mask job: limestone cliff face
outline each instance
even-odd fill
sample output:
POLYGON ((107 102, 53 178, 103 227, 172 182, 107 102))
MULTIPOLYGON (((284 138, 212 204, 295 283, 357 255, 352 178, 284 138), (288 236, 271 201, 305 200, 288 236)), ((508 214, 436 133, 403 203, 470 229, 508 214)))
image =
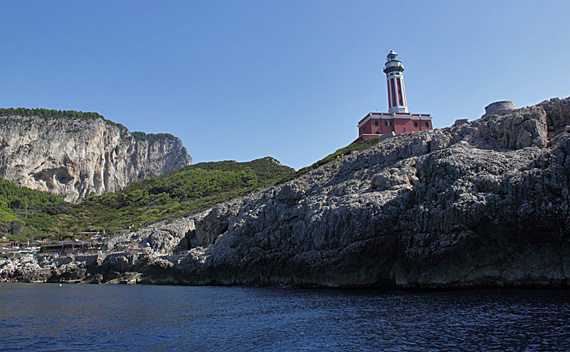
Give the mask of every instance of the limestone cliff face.
POLYGON ((106 191, 116 191, 137 180, 170 172, 193 162, 179 139, 166 137, 153 140, 135 140, 126 129, 99 118, 53 118, 10 116, 1 116, 0 121, 0 176, 26 187, 60 194, 68 201, 74 202, 91 193, 100 194, 106 191))
POLYGON ((142 273, 142 282, 170 282, 196 284, 283 284, 338 287, 374 286, 408 288, 491 287, 513 286, 570 287, 570 98, 562 100, 556 99, 531 107, 498 114, 488 114, 476 121, 444 129, 402 135, 382 141, 376 147, 346 156, 292 181, 177 220, 170 224, 158 224, 130 236, 131 240, 166 253, 189 252, 171 260, 149 257, 130 268, 142 273))
POLYGON ((548 101, 532 107, 486 115, 475 121, 443 129, 402 135, 384 140, 372 148, 343 157, 289 182, 182 217, 114 238, 108 244, 108 256, 90 264, 79 264, 65 268, 48 263, 25 267, 6 262, 0 268, 13 277, 26 280, 58 280, 66 275, 81 276, 87 281, 114 280, 121 276, 148 283, 209 284, 281 284, 330 287, 392 287, 422 289, 481 287, 570 287, 570 102, 568 98, 548 101), (140 252, 120 253, 121 243, 138 244, 140 252))

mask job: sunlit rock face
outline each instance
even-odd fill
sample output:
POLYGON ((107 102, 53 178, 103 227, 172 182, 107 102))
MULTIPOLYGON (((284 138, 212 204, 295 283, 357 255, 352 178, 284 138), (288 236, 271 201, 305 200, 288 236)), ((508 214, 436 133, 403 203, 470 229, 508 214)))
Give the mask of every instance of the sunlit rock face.
POLYGON ((283 284, 342 287, 372 286, 410 288, 488 287, 513 286, 568 286, 570 273, 569 163, 570 137, 570 99, 554 99, 532 107, 487 114, 478 120, 443 129, 407 134, 384 140, 370 149, 348 155, 287 183, 258 192, 166 224, 149 228, 141 232, 141 243, 154 234, 167 233, 165 227, 186 225, 186 231, 178 231, 180 241, 170 241, 172 253, 187 248, 189 253, 172 267, 148 265, 146 278, 150 282, 170 281, 194 284, 283 284))
MULTIPOLYGON (((412 289, 491 287, 570 287, 570 102, 569 98, 549 100, 533 107, 488 113, 479 119, 443 129, 398 135, 368 149, 347 155, 291 181, 261 190, 237 199, 112 238, 107 245, 109 260, 86 264, 85 281, 106 282, 137 280, 144 283, 269 285, 278 284, 323 287, 392 287, 412 289), (128 243, 139 250, 122 253, 120 243, 128 243)), ((39 264, 41 277, 59 277, 69 271, 72 277, 79 276, 81 267, 56 271, 51 263, 39 264)), ((8 261, 0 270, 18 278, 18 265, 8 261)))
POLYGON ((133 181, 170 172, 193 162, 179 138, 168 137, 151 140, 137 140, 131 136, 127 129, 99 118, 53 118, 10 116, 1 116, 0 121, 0 176, 12 181, 19 185, 44 191, 50 191, 61 195, 66 201, 75 202, 87 195, 119 190, 133 181))
POLYGON ((377 146, 345 156, 293 180, 166 223, 158 223, 122 239, 170 257, 148 258, 139 265, 140 281, 151 283, 214 284, 282 284, 329 287, 393 287, 417 289, 520 286, 545 287, 567 287, 570 283, 570 219, 569 194, 570 167, 567 155, 570 151, 570 99, 554 99, 532 107, 487 113, 480 119, 437 130, 406 134, 383 140, 377 146))

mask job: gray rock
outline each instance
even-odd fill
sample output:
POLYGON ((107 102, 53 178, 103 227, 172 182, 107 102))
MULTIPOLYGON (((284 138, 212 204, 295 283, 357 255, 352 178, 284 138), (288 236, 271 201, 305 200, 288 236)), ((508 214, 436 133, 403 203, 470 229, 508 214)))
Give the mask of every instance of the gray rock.
POLYGON ((170 172, 193 162, 178 138, 161 138, 154 140, 135 140, 124 127, 117 126, 101 119, 73 118, 75 119, 10 116, 0 116, 0 176, 12 181, 19 185, 44 191, 49 191, 62 195, 65 200, 74 202, 87 195, 119 190, 133 181, 170 172))
MULTIPOLYGON (((109 248, 124 242, 152 251, 149 255, 108 254, 104 262, 87 269, 89 275, 100 274, 113 283, 128 274, 141 283, 203 284, 282 284, 325 287, 393 287, 411 289, 490 287, 570 287, 570 135, 565 130, 570 123, 570 98, 550 100, 533 107, 514 110, 500 114, 488 114, 477 120, 443 129, 393 136, 366 150, 345 156, 293 180, 171 221, 152 225, 135 233, 120 236, 110 242, 109 248)), ((0 270, 16 275, 20 267, 0 263, 0 270)))
POLYGON ((196 227, 204 229, 204 236, 214 238, 206 248, 188 255, 187 260, 171 268, 159 269, 149 280, 157 283, 167 272, 170 283, 174 274, 179 283, 200 284, 283 284, 342 287, 376 286, 410 288, 489 287, 512 286, 568 286, 569 257, 560 253, 570 253, 568 206, 568 165, 565 157, 570 148, 570 140, 562 127, 568 119, 569 99, 546 102, 534 107, 515 110, 501 115, 486 115, 481 119, 445 129, 397 136, 381 142, 377 146, 335 161, 288 183, 253 194, 211 210, 209 214, 196 219, 196 227))
POLYGON ((468 123, 468 119, 466 118, 462 119, 459 119, 455 120, 454 124, 452 125, 454 126, 458 126, 468 123))
POLYGON ((15 263, 15 270, 13 274, 13 278, 17 278, 18 281, 29 282, 46 282, 52 274, 51 267, 43 267, 38 264, 35 260, 32 259, 28 260, 27 258, 19 261, 15 263))
POLYGON ((121 252, 117 253, 112 253, 107 256, 102 264, 108 271, 113 271, 121 273, 128 272, 132 271, 135 262, 137 261, 138 257, 136 254, 125 252, 121 252))
POLYGON ((0 223, 0 232, 4 233, 13 234, 20 234, 24 233, 24 223, 16 220, 17 221, 9 221, 4 223, 0 223))
POLYGON ((510 111, 516 109, 516 108, 515 104, 511 101, 498 101, 493 103, 492 103, 485 107, 486 114, 492 114, 505 113, 510 111))

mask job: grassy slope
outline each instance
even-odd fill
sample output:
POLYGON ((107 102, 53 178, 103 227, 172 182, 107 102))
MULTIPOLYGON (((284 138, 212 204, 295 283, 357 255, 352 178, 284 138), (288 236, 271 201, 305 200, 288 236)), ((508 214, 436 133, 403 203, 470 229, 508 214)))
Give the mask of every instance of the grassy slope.
POLYGON ((280 180, 279 179, 279 183, 285 182, 300 176, 323 165, 328 163, 343 155, 347 155, 355 151, 363 150, 375 145, 379 142, 379 138, 373 138, 366 140, 357 142, 341 148, 322 159, 309 166, 303 168, 294 173, 287 175, 280 180))
POLYGON ((118 192, 111 192, 98 196, 87 197, 62 217, 65 229, 75 232, 87 229, 103 229, 113 232, 132 226, 136 228, 141 224, 149 223, 184 214, 191 211, 203 208, 238 197, 268 184, 273 184, 279 179, 293 172, 292 168, 283 166, 270 157, 242 163, 229 161, 202 163, 185 167, 169 174, 136 182, 118 192))
POLYGON ((291 168, 282 165, 272 158, 268 157, 241 163, 233 161, 208 162, 187 166, 169 174, 138 181, 117 192, 109 192, 102 195, 86 197, 81 203, 75 205, 63 202, 60 197, 49 193, 30 190, 7 181, 2 184, 7 191, 0 193, 0 221, 10 221, 18 218, 26 224, 26 232, 38 234, 31 237, 61 237, 70 236, 86 230, 104 229, 108 232, 114 232, 131 227, 135 229, 144 224, 170 218, 235 198, 265 186, 288 181, 351 152, 365 149, 377 143, 377 138, 352 144, 338 150, 313 164, 296 172, 291 168), (34 195, 27 198, 12 194, 14 188, 34 195))
MULTIPOLYGON (((53 224, 53 219, 50 213, 53 213, 54 208, 66 207, 61 197, 52 193, 33 190, 25 187, 21 187, 10 181, 0 178, 0 224, 10 221, 17 220, 23 222, 26 226, 27 233, 39 232, 43 232, 50 228, 53 224)), ((9 236, 14 240, 23 239, 23 236, 9 236)))

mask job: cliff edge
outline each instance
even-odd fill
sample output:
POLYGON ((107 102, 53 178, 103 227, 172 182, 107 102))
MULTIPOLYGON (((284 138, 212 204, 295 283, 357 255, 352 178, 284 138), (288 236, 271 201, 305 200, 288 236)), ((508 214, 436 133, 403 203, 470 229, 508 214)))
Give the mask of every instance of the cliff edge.
POLYGON ((66 201, 75 202, 87 195, 119 190, 133 181, 170 172, 193 162, 179 138, 169 135, 160 135, 162 138, 145 138, 144 134, 139 133, 141 138, 134 138, 127 129, 100 118, 72 118, 7 115, 0 117, 0 176, 12 181, 19 185, 43 191, 48 191, 61 195, 66 201))
POLYGON ((281 284, 318 287, 382 287, 414 289, 489 287, 570 287, 570 213, 569 202, 570 158, 570 98, 547 101, 532 107, 485 115, 477 120, 443 129, 398 135, 366 150, 345 156, 291 181, 168 222, 158 223, 136 232, 114 237, 107 244, 107 251, 89 263, 59 266, 47 261, 20 266, 3 265, 13 278, 57 281, 72 276, 87 282, 114 282, 122 277, 133 282, 203 285, 210 284, 281 284), (125 251, 125 243, 138 249, 125 251))

